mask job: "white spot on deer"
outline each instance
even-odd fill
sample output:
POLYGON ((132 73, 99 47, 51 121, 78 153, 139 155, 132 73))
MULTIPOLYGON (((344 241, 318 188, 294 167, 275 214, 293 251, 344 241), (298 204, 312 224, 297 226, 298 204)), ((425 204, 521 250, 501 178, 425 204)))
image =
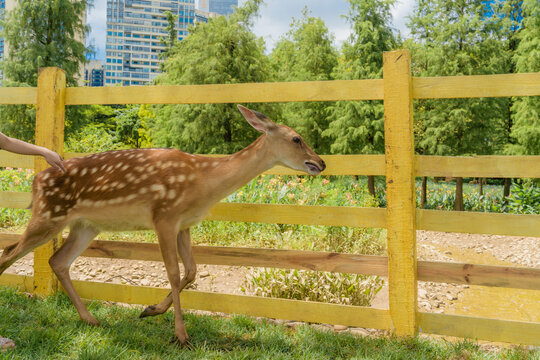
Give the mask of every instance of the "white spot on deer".
POLYGON ((61 210, 61 206, 60 205, 56 205, 54 209, 54 212, 57 213, 61 210))
POLYGON ((92 168, 91 170, 91 174, 92 174, 96 173, 98 169, 96 168, 92 168))
POLYGON ((49 211, 45 211, 47 212, 43 212, 42 215, 43 218, 50 218, 51 214, 51 212, 49 211))
POLYGON ((48 179, 50 175, 50 173, 45 173, 43 176, 42 180, 44 181, 48 179))
POLYGON ((208 166, 208 162, 202 162, 201 165, 202 168, 204 168, 208 166))
POLYGON ((167 195, 167 198, 172 200, 173 199, 176 197, 176 191, 172 189, 170 190, 169 191, 167 195))
POLYGON ((148 192, 148 189, 145 187, 143 187, 139 189, 138 192, 140 194, 144 194, 148 192))
POLYGON ((214 161, 213 163, 212 161, 212 167, 215 167, 219 165, 219 162, 218 161, 214 161))
POLYGON ((118 183, 118 184, 117 188, 120 189, 125 188, 123 187, 128 186, 124 183, 118 183))
POLYGON ((193 173, 191 173, 188 177, 188 181, 193 181, 196 177, 197 176, 193 173))
POLYGON ((121 170, 124 171, 128 169, 129 167, 128 163, 127 165, 126 163, 122 168, 121 170))
POLYGON ((184 167, 187 165, 183 162, 180 162, 179 165, 180 167, 184 167))
POLYGON ((128 195, 125 199, 126 201, 130 201, 135 199, 136 197, 137 199, 137 195, 135 194, 132 194, 128 195))
POLYGON ((177 181, 180 182, 180 183, 185 181, 186 177, 186 176, 182 174, 177 176, 177 181))
POLYGON ((71 185, 71 188, 74 189, 76 187, 77 183, 75 182, 74 181, 71 185))
POLYGON ((107 166, 107 164, 105 164, 101 166, 100 170, 103 171, 107 166))
POLYGON ((166 194, 166 190, 164 186, 159 184, 153 184, 150 188, 151 191, 154 191, 159 193, 157 194, 160 198, 164 198, 166 194))
POLYGON ((124 164, 121 162, 120 162, 116 164, 115 167, 116 168, 118 169, 119 168, 124 164))
POLYGON ((113 182, 109 185, 113 188, 116 188, 118 186, 118 182, 116 181, 113 182))
POLYGON ((87 172, 87 168, 83 168, 81 171, 81 176, 84 176, 87 172))
POLYGON ((103 185, 101 190, 104 191, 106 191, 109 187, 109 185, 107 184, 105 184, 103 185))
POLYGON ((53 186, 54 184, 54 179, 50 179, 48 182, 48 186, 53 186))
POLYGON ((196 162, 196 159, 193 157, 191 157, 190 160, 193 164, 194 163, 196 162))
POLYGON ((167 181, 169 184, 173 184, 175 182, 176 178, 175 176, 172 176, 168 178, 167 181))
POLYGON ((106 170, 108 172, 112 171, 114 168, 114 167, 115 166, 111 165, 107 167, 106 170))
POLYGON ((145 171, 145 168, 141 166, 139 166, 134 169, 138 172, 142 172, 141 173, 145 171))

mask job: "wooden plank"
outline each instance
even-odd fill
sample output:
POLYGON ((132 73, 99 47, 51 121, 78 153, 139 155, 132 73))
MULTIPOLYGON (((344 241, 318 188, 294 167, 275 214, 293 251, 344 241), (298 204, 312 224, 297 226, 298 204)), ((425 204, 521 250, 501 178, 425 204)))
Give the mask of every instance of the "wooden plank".
POLYGON ((540 237, 540 215, 518 214, 510 214, 475 212, 455 211, 447 211, 416 209, 416 221, 418 230, 426 230, 463 233, 491 234, 520 236, 525 236, 540 237))
POLYGON ((33 87, 0 87, 0 104, 37 104, 37 88, 33 87))
POLYGON ((495 97, 522 96, 536 96, 540 95, 540 72, 535 73, 504 74, 488 75, 458 76, 413 78, 413 96, 415 99, 460 98, 495 97))
POLYGON ((4 208, 27 209, 31 202, 32 196, 31 198, 31 193, 27 192, 14 192, 0 191, 0 208, 4 208))
POLYGON ((453 263, 422 261, 418 261, 418 280, 425 281, 478 285, 494 287, 516 288, 523 289, 540 290, 540 269, 502 266, 483 265, 479 265, 463 263, 453 263))
MULTIPOLYGON (((62 70, 54 67, 47 67, 39 70, 38 79, 38 90, 36 112, 36 145, 43 146, 56 152, 61 156, 63 155, 64 133, 65 107, 66 73, 62 70)), ((60 246, 61 236, 51 241, 46 244, 35 249, 34 254, 34 285, 36 293, 43 296, 50 295, 56 291, 58 287, 58 281, 49 265, 48 260, 60 246)), ((51 166, 41 157, 35 157, 35 167, 36 173, 45 169, 51 166)))
POLYGON ((381 208, 370 208, 335 206, 319 206, 297 205, 232 203, 220 202, 210 210, 210 215, 206 220, 235 221, 265 223, 296 224, 338 226, 367 227, 383 228, 386 226, 385 215, 385 209, 381 208))
POLYGON ((384 52, 383 57, 385 136, 387 209, 386 213, 389 271, 389 308, 393 329, 398 336, 411 336, 416 333, 418 327, 416 314, 417 308, 417 290, 415 198, 413 119, 412 94, 411 61, 409 50, 398 50, 400 51, 384 52))
POLYGON ((9 152, 4 150, 0 150, 0 167, 23 168, 27 168, 34 169, 34 156, 22 155, 9 152))
POLYGON ((66 98, 66 105, 109 104, 188 104, 276 102, 323 101, 356 100, 382 100, 382 80, 378 79, 368 80, 344 80, 322 81, 286 82, 192 85, 164 86, 98 87, 75 87, 67 89, 66 98))
POLYGON ((540 323, 481 318, 469 316, 440 314, 419 312, 419 324, 422 332, 443 335, 473 339, 518 344, 540 346, 540 323))
POLYGON ((16 287, 19 291, 26 292, 33 292, 34 288, 34 284, 33 277, 29 276, 19 275, 7 273, 3 273, 0 277, 0 285, 7 286, 16 287))
MULTIPOLYGON (((381 309, 303 301, 216 293, 185 290, 180 294, 183 309, 192 309, 267 317, 299 321, 358 326, 380 329, 387 329, 389 324, 388 311, 381 309)), ((164 289, 92 282, 73 281, 75 288, 82 298, 137 304, 151 304, 159 302, 168 294, 169 290, 164 289)))
MULTIPOLYGON (((387 276, 387 257, 338 253, 271 249, 204 246, 193 246, 193 253, 197 264, 204 264, 265 267, 292 269, 302 269, 306 270, 365 274, 387 276)), ((155 261, 161 261, 162 257, 157 244, 110 241, 93 241, 89 248, 81 256, 131 259, 155 261)))
POLYGON ((420 156, 416 155, 416 176, 422 176, 483 177, 506 178, 540 178, 540 156, 486 156, 464 157, 438 156, 420 156))

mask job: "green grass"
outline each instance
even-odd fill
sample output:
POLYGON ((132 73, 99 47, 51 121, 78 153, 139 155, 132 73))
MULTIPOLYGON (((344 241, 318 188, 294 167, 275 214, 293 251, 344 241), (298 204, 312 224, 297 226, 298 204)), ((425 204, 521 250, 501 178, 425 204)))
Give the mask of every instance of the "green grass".
POLYGON ((400 339, 389 337, 363 338, 344 333, 338 334, 328 331, 317 330, 309 326, 301 326, 294 330, 264 320, 260 321, 244 316, 236 316, 229 318, 188 313, 184 315, 187 330, 190 335, 193 349, 183 349, 169 343, 173 336, 173 315, 171 311, 159 317, 138 319, 140 309, 123 307, 93 301, 88 305, 89 309, 101 322, 101 326, 94 327, 83 324, 66 296, 59 294, 44 299, 32 298, 6 287, 0 287, 0 334, 15 341, 17 348, 0 354, 0 359, 184 359, 439 359, 540 359, 540 352, 522 348, 504 349, 494 352, 485 351, 478 345, 467 340, 455 343, 417 338, 400 339))

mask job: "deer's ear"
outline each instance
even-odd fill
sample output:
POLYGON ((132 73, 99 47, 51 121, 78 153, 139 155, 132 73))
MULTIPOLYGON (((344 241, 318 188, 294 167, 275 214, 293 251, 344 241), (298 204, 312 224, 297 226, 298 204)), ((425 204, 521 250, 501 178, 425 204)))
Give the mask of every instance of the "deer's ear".
POLYGON ((276 124, 266 116, 256 111, 247 108, 241 105, 237 105, 239 110, 252 127, 261 132, 266 133, 276 127, 276 124))

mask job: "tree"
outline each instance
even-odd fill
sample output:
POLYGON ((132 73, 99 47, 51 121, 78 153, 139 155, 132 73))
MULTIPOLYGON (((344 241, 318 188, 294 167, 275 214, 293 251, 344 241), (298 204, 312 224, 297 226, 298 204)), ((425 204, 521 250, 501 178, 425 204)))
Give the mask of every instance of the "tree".
MULTIPOLYGON (((308 10, 304 8, 302 13, 303 17, 298 20, 293 20, 290 31, 277 44, 270 57, 270 61, 276 73, 277 81, 298 81, 331 80, 334 68, 337 64, 337 51, 332 47, 333 38, 323 21, 319 18, 311 17, 308 10)), ((330 102, 303 102, 301 103, 288 103, 282 106, 283 115, 291 126, 293 126, 318 153, 329 153, 330 145, 328 139, 323 138, 322 133, 328 126, 328 117, 330 102)))
MULTIPOLYGON (((90 51, 79 39, 83 39, 89 28, 81 20, 90 1, 87 0, 20 0, 15 8, 5 14, 5 18, 1 23, 3 30, 0 36, 5 38, 7 45, 7 53, 0 65, 4 77, 3 86, 37 86, 38 69, 42 67, 56 66, 66 71, 66 80, 68 85, 75 86, 81 67, 86 61, 85 54, 90 51)), ((3 106, 0 112, 0 124, 1 130, 25 140, 31 140, 34 135, 35 110, 33 106, 3 106)), ((66 118, 67 131, 80 125, 79 109, 69 109, 66 118)))
POLYGON ((170 11, 166 11, 163 13, 166 17, 167 21, 167 25, 166 30, 168 34, 168 38, 161 38, 161 42, 165 47, 165 51, 159 55, 162 59, 167 57, 170 51, 178 41, 178 34, 176 28, 176 23, 178 16, 173 15, 170 11))
MULTIPOLYGON (((540 97, 531 97, 516 98, 512 106, 512 116, 513 124, 509 135, 515 140, 515 144, 508 144, 505 150, 509 154, 532 155, 540 155, 540 97)), ((537 0, 523 0, 523 12, 522 29, 517 36, 519 40, 519 44, 514 55, 513 59, 516 65, 516 71, 521 73, 532 72, 540 72, 540 5, 537 0)))
MULTIPOLYGON (((224 84, 254 82, 262 82, 270 78, 270 68, 268 59, 264 54, 263 39, 257 39, 250 29, 251 20, 257 13, 261 1, 249 0, 229 17, 217 17, 204 24, 200 23, 190 29, 190 34, 171 49, 169 57, 165 60, 163 68, 164 73, 156 79, 156 83, 173 85, 194 84, 224 84)), ((252 141, 257 134, 242 118, 234 104, 217 104, 215 105, 184 105, 160 106, 155 108, 155 118, 150 126, 153 140, 156 145, 178 147, 185 151, 201 153, 228 153, 240 150, 252 141)), ((265 112, 271 117, 270 106, 253 105, 260 111, 265 112)))
MULTIPOLYGON (((395 49, 397 45, 397 40, 391 27, 391 15, 390 11, 395 2, 394 0, 348 0, 350 5, 349 13, 346 17, 352 28, 351 37, 343 44, 342 54, 335 72, 334 77, 341 80, 382 78, 383 52, 395 49)), ((322 134, 332 140, 331 153, 348 154, 358 153, 363 154, 371 154, 384 153, 384 110, 382 101, 357 101, 353 102, 338 102, 334 107, 330 119, 329 128, 322 134)), ((370 193, 374 194, 374 186, 373 177, 368 178, 370 193)))
MULTIPOLYGON (((416 5, 408 25, 414 42, 411 47, 414 61, 414 74, 424 76, 479 75, 505 72, 507 62, 500 55, 503 51, 502 44, 497 37, 496 27, 485 15, 486 7, 482 0, 465 0, 457 1, 440 0, 433 2, 420 0, 416 5)), ((417 145, 421 153, 437 155, 491 154, 501 152, 507 137, 505 123, 508 107, 505 99, 477 98, 472 99, 438 100, 426 100, 418 102, 415 109, 415 127, 418 137, 417 145)), ((457 178, 456 210, 463 210, 461 185, 463 179, 457 178)))

